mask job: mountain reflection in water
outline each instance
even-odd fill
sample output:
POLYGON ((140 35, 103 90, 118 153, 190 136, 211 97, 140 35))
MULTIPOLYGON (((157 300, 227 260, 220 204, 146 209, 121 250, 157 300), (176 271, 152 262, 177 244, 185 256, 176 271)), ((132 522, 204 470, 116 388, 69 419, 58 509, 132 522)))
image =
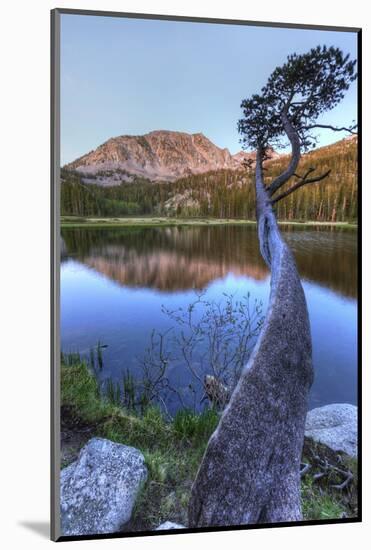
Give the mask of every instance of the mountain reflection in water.
MULTIPOLYGON (((176 292, 189 289, 202 289, 215 279, 225 277, 228 273, 251 278, 257 281, 267 278, 269 273, 260 255, 255 226, 208 226, 188 227, 128 228, 100 229, 90 228, 62 230, 64 258, 72 257, 119 284, 130 287, 144 287, 166 292, 176 292)), ((345 296, 355 298, 357 294, 357 264, 356 231, 344 229, 316 227, 312 229, 284 225, 283 234, 295 255, 301 278, 326 287, 345 296)))
MULTIPOLYGON (((126 369, 140 377, 140 365, 153 330, 164 332, 174 326, 162 312, 162 307, 172 310, 188 307, 195 299, 195 291, 203 290, 207 299, 215 303, 224 300, 226 294, 233 294, 239 299, 249 293, 252 299, 262 300, 264 313, 269 297, 269 272, 260 256, 255 225, 194 226, 103 228, 62 228, 61 304, 61 346, 63 351, 79 351, 88 357, 90 349, 100 341, 108 346, 104 351, 104 367, 98 375, 102 383, 109 379, 120 382, 126 369)), ((310 395, 310 407, 336 402, 357 403, 357 234, 355 230, 318 227, 282 226, 283 234, 295 254, 307 300, 312 333, 315 379, 310 395)), ((179 388, 186 388, 189 383, 189 373, 183 364, 174 361, 168 366, 172 381, 179 388)))

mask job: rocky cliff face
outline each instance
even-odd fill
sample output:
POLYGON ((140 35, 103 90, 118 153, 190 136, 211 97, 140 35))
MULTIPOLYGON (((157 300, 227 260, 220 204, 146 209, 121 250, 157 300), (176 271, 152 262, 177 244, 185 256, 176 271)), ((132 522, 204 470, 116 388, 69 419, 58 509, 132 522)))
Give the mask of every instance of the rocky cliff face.
POLYGON ((238 169, 245 160, 254 156, 247 153, 241 152, 232 156, 228 149, 220 149, 201 133, 191 134, 161 130, 151 132, 142 136, 122 136, 110 139, 95 150, 74 161, 66 166, 90 177, 94 182, 103 184, 114 183, 124 179, 130 180, 133 175, 144 177, 151 180, 158 180, 173 181, 184 176, 222 169, 238 169))

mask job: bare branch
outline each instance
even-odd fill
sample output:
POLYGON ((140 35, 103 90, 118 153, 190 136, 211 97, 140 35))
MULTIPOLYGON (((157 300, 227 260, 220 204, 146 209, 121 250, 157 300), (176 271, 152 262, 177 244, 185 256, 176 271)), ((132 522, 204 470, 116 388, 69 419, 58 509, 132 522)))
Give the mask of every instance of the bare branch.
POLYGON ((304 130, 308 130, 316 128, 329 129, 333 130, 334 131, 344 131, 348 132, 353 135, 357 135, 357 131, 353 131, 357 128, 357 124, 349 127, 337 127, 330 125, 317 124, 313 124, 313 125, 306 126, 302 126, 301 129, 304 130))
POLYGON ((301 463, 301 467, 300 474, 301 477, 304 477, 311 468, 311 464, 307 463, 301 463))
MULTIPOLYGON (((313 178, 306 179, 306 177, 304 177, 301 179, 295 184, 272 200, 271 203, 274 204, 286 197, 301 187, 308 184, 315 183, 321 181, 326 178, 330 174, 331 170, 329 169, 328 171, 321 175, 313 178)), ((307 172, 306 176, 315 170, 311 169, 307 172)))
POLYGON ((292 175, 294 176, 301 180, 306 180, 309 174, 315 171, 315 168, 309 168, 303 177, 295 173, 295 174, 292 175))
MULTIPOLYGON (((342 490, 347 487, 354 478, 353 474, 351 472, 347 472, 345 475, 347 476, 343 482, 339 484, 331 485, 331 487, 335 489, 342 490)), ((343 474, 345 473, 343 472, 342 472, 343 474)))

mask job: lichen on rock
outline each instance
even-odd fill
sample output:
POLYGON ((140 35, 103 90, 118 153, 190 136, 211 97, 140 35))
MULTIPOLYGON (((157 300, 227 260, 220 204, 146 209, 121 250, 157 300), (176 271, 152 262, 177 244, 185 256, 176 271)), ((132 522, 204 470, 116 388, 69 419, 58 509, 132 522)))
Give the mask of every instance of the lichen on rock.
POLYGON ((77 460, 61 471, 61 524, 62 534, 66 536, 108 533, 118 532, 129 520, 140 488, 147 477, 147 471, 142 453, 135 448, 120 444, 101 438, 93 438, 82 449, 77 460))

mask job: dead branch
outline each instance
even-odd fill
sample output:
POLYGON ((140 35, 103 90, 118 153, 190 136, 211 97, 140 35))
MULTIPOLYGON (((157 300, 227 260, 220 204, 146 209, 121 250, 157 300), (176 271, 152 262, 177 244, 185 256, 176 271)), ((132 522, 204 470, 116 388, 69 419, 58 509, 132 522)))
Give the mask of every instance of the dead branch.
POLYGON ((308 130, 316 128, 329 129, 333 131, 345 131, 353 135, 357 135, 357 131, 353 131, 357 128, 356 124, 352 126, 348 127, 337 127, 330 125, 316 124, 312 124, 314 125, 302 126, 301 129, 304 130, 308 130))
POLYGON ((354 478, 353 474, 350 472, 348 472, 348 474, 346 478, 341 484, 331 485, 331 487, 338 490, 342 490, 348 486, 349 484, 354 478))
POLYGON ((301 467, 302 467, 300 471, 300 476, 302 477, 311 469, 311 465, 308 463, 301 463, 301 467))
POLYGON ((342 469, 331 463, 326 459, 321 459, 317 454, 316 456, 313 452, 312 457, 314 463, 313 466, 319 468, 321 471, 313 474, 313 483, 325 477, 329 478, 334 472, 344 480, 340 484, 334 484, 330 485, 331 488, 338 490, 342 490, 349 486, 349 484, 353 481, 354 477, 351 471, 342 469))
POLYGON ((308 175, 316 170, 314 169, 316 168, 311 168, 313 167, 309 168, 307 172, 306 172, 304 176, 301 176, 295 173, 292 175, 299 179, 302 180, 303 180, 307 179, 308 175))
POLYGON ((274 204, 286 197, 301 187, 308 184, 315 183, 321 181, 330 175, 331 169, 319 176, 312 178, 307 179, 307 177, 310 173, 314 171, 314 169, 309 169, 305 176, 302 178, 295 184, 272 200, 271 203, 274 204))

